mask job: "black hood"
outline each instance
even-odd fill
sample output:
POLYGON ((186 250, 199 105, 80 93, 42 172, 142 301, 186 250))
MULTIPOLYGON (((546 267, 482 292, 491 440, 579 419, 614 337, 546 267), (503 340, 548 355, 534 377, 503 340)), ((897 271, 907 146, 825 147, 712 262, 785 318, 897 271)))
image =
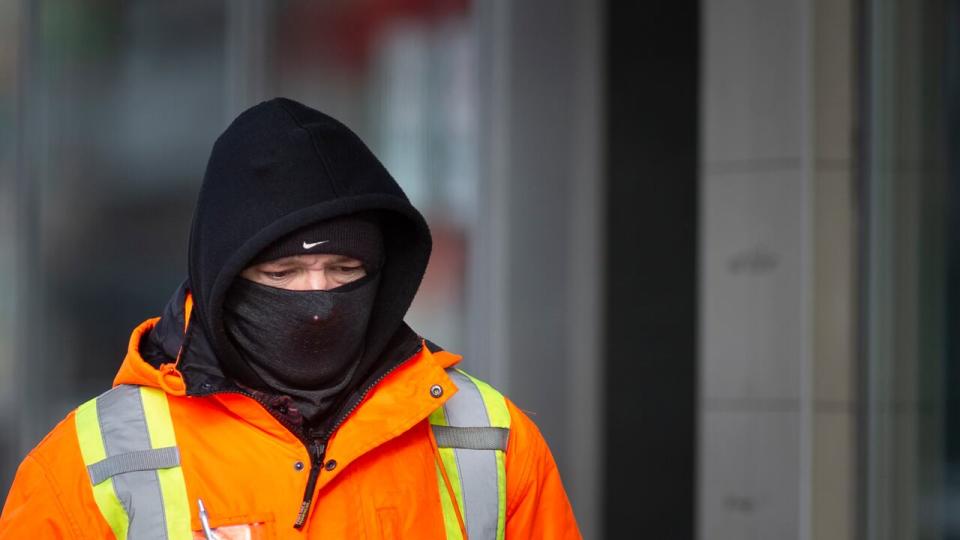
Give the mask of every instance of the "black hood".
MULTIPOLYGON (((190 237, 188 286, 194 298, 193 320, 184 339, 179 368, 184 375, 188 393, 201 395, 236 380, 248 381, 259 379, 243 362, 235 361, 237 354, 223 327, 223 305, 226 293, 241 270, 268 245, 302 227, 334 217, 364 211, 377 211, 384 237, 385 263, 380 272, 380 287, 368 327, 365 352, 346 394, 392 363, 406 358, 412 339, 420 340, 402 321, 421 282, 431 252, 431 237, 425 221, 381 163, 352 131, 332 117, 289 99, 277 98, 252 107, 240 115, 215 142, 196 205, 190 237)), ((173 345, 160 326, 151 338, 154 350, 165 349, 168 357, 173 345)), ((172 302, 178 303, 184 292, 179 290, 172 302)))

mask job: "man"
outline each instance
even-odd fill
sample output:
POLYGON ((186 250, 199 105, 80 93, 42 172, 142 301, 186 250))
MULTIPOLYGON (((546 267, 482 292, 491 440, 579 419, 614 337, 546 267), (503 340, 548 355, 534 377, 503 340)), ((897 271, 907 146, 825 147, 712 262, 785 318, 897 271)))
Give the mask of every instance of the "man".
POLYGON ((402 321, 425 271, 432 244, 427 225, 388 173, 354 133, 334 119, 291 100, 277 99, 257 105, 239 116, 215 143, 199 196, 190 237, 188 277, 159 318, 146 321, 134 330, 126 357, 110 391, 78 407, 23 460, 0 519, 0 537, 131 538, 561 538, 580 536, 550 452, 533 423, 494 389, 454 368, 460 358, 421 338, 402 321))

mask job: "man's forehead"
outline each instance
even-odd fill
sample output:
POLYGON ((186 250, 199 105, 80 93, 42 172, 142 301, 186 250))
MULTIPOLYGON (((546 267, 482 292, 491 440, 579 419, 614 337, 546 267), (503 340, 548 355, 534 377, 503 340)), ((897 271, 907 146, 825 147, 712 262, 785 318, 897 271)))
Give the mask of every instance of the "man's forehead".
POLYGON ((343 254, 323 253, 317 253, 315 254, 301 254, 288 256, 260 263, 260 265, 279 266, 308 265, 320 262, 327 263, 334 263, 352 261, 358 260, 343 254))

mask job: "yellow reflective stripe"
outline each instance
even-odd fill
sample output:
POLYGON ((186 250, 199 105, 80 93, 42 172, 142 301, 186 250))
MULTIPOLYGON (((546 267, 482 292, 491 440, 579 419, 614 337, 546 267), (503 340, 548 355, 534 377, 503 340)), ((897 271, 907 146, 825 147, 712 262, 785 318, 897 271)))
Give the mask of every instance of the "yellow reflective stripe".
MULTIPOLYGON (((441 503, 443 512, 445 528, 448 539, 462 539, 459 523, 447 491, 446 485, 439 469, 437 467, 438 485, 441 495, 441 503)), ((440 457, 462 514, 464 507, 461 481, 454 448, 439 448, 440 457)), ((429 424, 444 426, 448 425, 444 409, 440 407, 432 412, 429 417, 429 424)))
MULTIPOLYGON (((450 483, 456 497, 458 506, 464 519, 466 519, 463 500, 462 486, 454 448, 438 448, 439 452, 450 483)), ((455 514, 453 517, 454 522, 457 523, 455 514)), ((446 491, 445 485, 443 490, 446 491)))
MULTIPOLYGON (((182 466, 156 470, 160 486, 168 535, 168 538, 190 538, 192 534, 190 526, 190 509, 182 466)), ((163 391, 157 388, 139 387, 152 448, 176 446, 175 435, 167 397, 163 391)))
POLYGON ((452 502, 447 490, 438 464, 435 468, 436 472, 443 516, 445 533, 448 540, 462 540, 462 535, 452 502))
MULTIPOLYGON (((75 415, 75 422, 81 454, 85 465, 89 466, 106 458, 106 452, 103 441, 97 414, 96 399, 91 399, 77 408, 75 415)), ((92 486, 93 496, 100 512, 112 530, 117 540, 126 540, 128 531, 129 519, 115 491, 112 479, 108 479, 92 486)))
POLYGON ((497 540, 503 540, 505 535, 506 494, 505 452, 500 450, 495 450, 497 467, 498 499, 498 505, 497 540))
POLYGON ((89 466, 106 458, 106 451, 104 446, 96 409, 96 399, 92 399, 79 406, 75 414, 75 423, 82 457, 85 465, 89 466))
POLYGON ((476 386, 480 393, 486 407, 490 424, 491 427, 510 428, 510 416, 503 395, 488 384, 468 374, 461 370, 457 370, 462 374, 469 378, 476 386))
POLYGON ((429 416, 428 420, 431 425, 439 425, 444 426, 448 425, 447 422, 443 407, 441 407, 434 410, 429 416))
MULTIPOLYGON (((462 490, 462 486, 454 448, 438 448, 439 453, 452 488, 456 497, 458 505, 462 513, 464 508, 462 490)), ((429 420, 430 424, 444 426, 448 425, 444 409, 441 407, 431 413, 429 420)), ((459 535, 459 525, 455 515, 451 516, 456 527, 459 535)), ((446 487, 441 476, 441 489, 446 493, 446 487)))
POLYGON ((176 446, 176 442, 169 407, 165 393, 161 389, 141 386, 140 391, 146 424, 147 424, 152 448, 160 448, 172 446, 176 446))
POLYGON ((190 510, 182 468, 180 466, 173 468, 156 470, 164 503, 164 510, 168 533, 168 537, 172 539, 179 538, 192 538, 190 518, 190 510))

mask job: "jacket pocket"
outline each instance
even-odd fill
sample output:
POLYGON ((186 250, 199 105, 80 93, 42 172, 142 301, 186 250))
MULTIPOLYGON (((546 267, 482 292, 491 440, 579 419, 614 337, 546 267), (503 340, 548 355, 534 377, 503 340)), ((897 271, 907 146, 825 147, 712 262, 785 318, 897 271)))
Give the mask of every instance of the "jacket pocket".
MULTIPOLYGON (((210 516, 210 525, 213 533, 218 540, 272 540, 276 539, 274 517, 270 514, 218 518, 215 514, 210 516)), ((201 529, 193 531, 193 540, 206 540, 205 532, 201 529)))

